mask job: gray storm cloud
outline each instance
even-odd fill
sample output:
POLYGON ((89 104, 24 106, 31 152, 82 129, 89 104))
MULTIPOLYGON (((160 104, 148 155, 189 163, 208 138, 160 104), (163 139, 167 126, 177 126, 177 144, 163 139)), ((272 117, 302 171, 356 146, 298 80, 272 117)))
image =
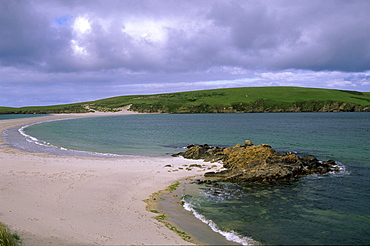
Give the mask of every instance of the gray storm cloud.
POLYGON ((42 1, 2 1, 1 14, 1 64, 7 66, 22 65, 61 71, 125 68, 134 71, 169 71, 205 69, 215 66, 235 66, 251 69, 287 69, 294 68, 303 69, 326 70, 362 71, 369 68, 370 60, 370 22, 368 13, 370 6, 369 1, 213 1, 206 4, 195 1, 177 1, 170 4, 166 1, 150 1, 137 3, 133 1, 100 1, 69 3, 62 1, 46 4, 42 1), (70 16, 64 23, 59 23, 63 16, 70 16))
MULTIPOLYGON (((309 72, 335 71, 347 73, 327 80, 327 86, 339 87, 368 86, 368 72, 370 65, 370 2, 366 0, 345 1, 339 0, 314 1, 133 1, 30 1, 0 1, 0 64, 1 86, 9 90, 27 85, 36 92, 44 84, 54 91, 62 85, 87 86, 105 85, 132 88, 138 83, 149 84, 250 79, 264 85, 265 78, 260 75, 266 72, 278 73, 288 71, 300 74, 309 72), (14 77, 8 77, 9 71, 13 71, 14 77), (90 74, 95 74, 98 78, 91 78, 90 74), (32 79, 25 81, 25 75, 32 79)), ((297 76, 296 85, 306 85, 297 76)), ((173 90, 182 90, 182 87, 173 86, 173 90)), ((271 85, 283 81, 268 81, 271 85)), ((108 88, 103 96, 110 96, 108 88)), ((223 86, 231 86, 225 82, 223 86)), ((92 92, 93 97, 98 96, 92 92)))

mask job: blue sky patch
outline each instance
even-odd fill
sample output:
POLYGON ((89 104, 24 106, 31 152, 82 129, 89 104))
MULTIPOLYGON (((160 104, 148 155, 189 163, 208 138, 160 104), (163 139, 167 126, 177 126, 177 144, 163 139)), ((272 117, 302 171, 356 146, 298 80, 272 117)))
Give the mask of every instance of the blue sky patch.
POLYGON ((54 19, 54 22, 59 26, 69 26, 69 20, 70 20, 74 17, 70 15, 64 15, 59 17, 58 17, 54 19))

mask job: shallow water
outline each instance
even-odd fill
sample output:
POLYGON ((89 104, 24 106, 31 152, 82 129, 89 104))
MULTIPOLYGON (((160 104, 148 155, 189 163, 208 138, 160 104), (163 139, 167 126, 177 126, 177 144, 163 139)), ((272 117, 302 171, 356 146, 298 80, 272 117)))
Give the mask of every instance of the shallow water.
POLYGON ((316 175, 289 182, 236 184, 220 183, 218 187, 201 185, 187 189, 185 199, 189 208, 202 215, 209 221, 215 222, 218 229, 226 231, 267 244, 368 244, 370 240, 370 210, 368 205, 370 201, 370 160, 369 142, 370 136, 370 113, 272 113, 268 114, 202 114, 180 115, 134 115, 88 118, 48 122, 24 128, 22 136, 16 128, 5 133, 8 143, 16 147, 38 152, 42 150, 46 152, 54 151, 58 154, 65 153, 76 155, 71 149, 87 151, 94 153, 108 153, 120 156, 124 155, 159 156, 167 155, 181 151, 189 144, 205 144, 227 146, 243 143, 245 139, 250 139, 256 144, 268 143, 276 150, 283 152, 290 151, 299 155, 309 154, 325 160, 332 159, 340 163, 342 170, 339 174, 316 175), (33 139, 24 135, 37 138, 33 139))

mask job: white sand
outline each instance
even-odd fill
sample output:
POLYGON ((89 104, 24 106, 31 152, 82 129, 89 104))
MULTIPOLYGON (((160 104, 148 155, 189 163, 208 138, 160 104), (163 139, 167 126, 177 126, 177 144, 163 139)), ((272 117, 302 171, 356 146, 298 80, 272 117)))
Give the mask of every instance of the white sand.
MULTIPOLYGON (((172 231, 153 218, 154 214, 145 210, 146 204, 143 200, 149 198, 151 194, 165 188, 180 179, 191 176, 200 175, 206 171, 196 168, 190 171, 176 168, 195 163, 210 166, 215 164, 179 158, 130 158, 120 159, 69 157, 25 152, 5 145, 2 138, 0 138, 0 221, 6 224, 12 229, 17 231, 26 246, 31 245, 133 245, 143 244, 164 245, 188 244, 172 231), (168 164, 172 165, 171 169, 163 166, 168 164)), ((9 127, 49 119, 125 114, 130 113, 129 110, 117 113, 100 113, 59 115, 31 118, 0 120, 0 132, 9 127)))

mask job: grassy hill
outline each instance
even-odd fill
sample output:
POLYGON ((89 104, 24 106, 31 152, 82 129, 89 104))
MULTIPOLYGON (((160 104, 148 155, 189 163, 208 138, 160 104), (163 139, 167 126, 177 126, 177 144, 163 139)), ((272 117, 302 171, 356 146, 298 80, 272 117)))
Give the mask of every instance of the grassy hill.
POLYGON ((232 88, 173 93, 150 95, 122 96, 82 103, 63 105, 36 107, 8 108, 0 108, 0 113, 48 113, 89 112, 90 110, 105 111, 115 111, 119 108, 131 104, 131 110, 140 112, 177 113, 219 113, 242 112, 321 112, 344 111, 348 112, 353 111, 370 111, 370 93, 364 92, 324 89, 293 87, 245 87, 243 88, 232 88))

